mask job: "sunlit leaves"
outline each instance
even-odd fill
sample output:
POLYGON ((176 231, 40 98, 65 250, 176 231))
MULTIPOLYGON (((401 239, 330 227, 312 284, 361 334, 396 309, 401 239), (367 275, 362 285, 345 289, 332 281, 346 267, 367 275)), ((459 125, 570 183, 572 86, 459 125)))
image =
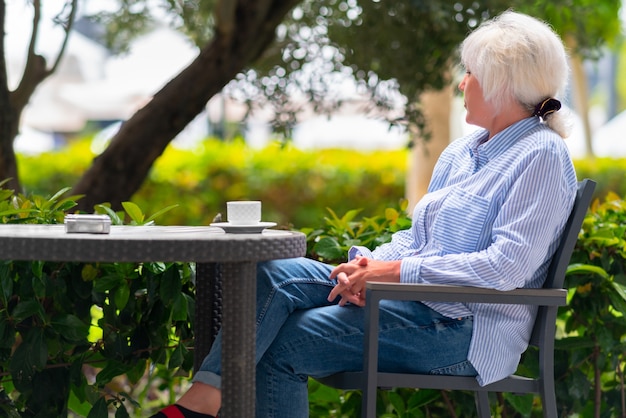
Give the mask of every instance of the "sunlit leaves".
POLYGON ((330 263, 339 263, 347 260, 347 253, 350 247, 359 245, 372 249, 390 240, 393 233, 403 229, 410 229, 411 222, 405 211, 407 202, 403 201, 400 208, 386 208, 384 216, 364 217, 359 217, 360 210, 356 209, 350 210, 340 217, 332 209, 327 208, 329 215, 325 219, 325 225, 322 229, 306 230, 309 256, 330 263))

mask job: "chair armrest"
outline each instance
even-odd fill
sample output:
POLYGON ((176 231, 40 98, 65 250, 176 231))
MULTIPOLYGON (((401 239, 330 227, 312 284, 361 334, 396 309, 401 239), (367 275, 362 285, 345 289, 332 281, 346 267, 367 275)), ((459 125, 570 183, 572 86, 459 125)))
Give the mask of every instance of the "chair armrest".
POLYGON ((566 306, 567 291, 563 289, 517 289, 506 291, 484 288, 464 286, 448 285, 414 284, 398 283, 366 282, 367 300, 375 299, 380 300, 387 299, 400 300, 443 302, 510 304, 518 304, 544 306, 566 306))

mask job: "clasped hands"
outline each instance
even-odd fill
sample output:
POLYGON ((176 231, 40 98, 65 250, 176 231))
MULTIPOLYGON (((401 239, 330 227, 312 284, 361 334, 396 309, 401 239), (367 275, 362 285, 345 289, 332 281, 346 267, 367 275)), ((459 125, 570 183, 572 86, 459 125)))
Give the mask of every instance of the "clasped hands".
POLYGON ((341 297, 338 305, 343 306, 349 302, 350 303, 361 307, 365 306, 365 283, 369 281, 386 282, 399 282, 400 276, 400 260, 394 261, 385 261, 369 259, 362 256, 357 256, 347 263, 343 263, 334 268, 331 272, 330 279, 337 278, 337 284, 329 294, 328 300, 332 301, 339 296, 341 297))

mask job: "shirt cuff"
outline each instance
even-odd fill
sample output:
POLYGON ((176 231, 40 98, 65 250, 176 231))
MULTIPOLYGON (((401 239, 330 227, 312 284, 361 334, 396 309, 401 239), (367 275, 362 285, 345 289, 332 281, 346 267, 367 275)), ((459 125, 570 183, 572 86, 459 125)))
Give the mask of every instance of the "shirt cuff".
POLYGON ((349 250, 348 255, 348 259, 349 261, 353 259, 357 256, 361 256, 369 258, 373 258, 373 254, 372 253, 367 247, 361 246, 352 246, 349 250))
POLYGON ((400 275, 400 283, 421 283, 425 281, 420 278, 420 274, 421 266, 423 259, 419 257, 406 257, 401 260, 400 275))

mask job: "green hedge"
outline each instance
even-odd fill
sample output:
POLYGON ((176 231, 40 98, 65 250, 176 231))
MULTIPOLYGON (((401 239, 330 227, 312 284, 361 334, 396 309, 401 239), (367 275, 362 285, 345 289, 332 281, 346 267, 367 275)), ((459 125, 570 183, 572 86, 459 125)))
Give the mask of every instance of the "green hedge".
POLYGON ((622 197, 626 196, 626 158, 593 158, 595 159, 575 160, 575 166, 579 178, 593 178, 598 184, 596 190, 596 196, 603 198, 612 192, 622 197))
MULTIPOLYGON (((241 141, 225 143, 209 139, 195 150, 181 150, 171 147, 159 158, 142 187, 131 199, 142 208, 159 208, 175 204, 180 206, 159 219, 161 224, 207 225, 216 214, 225 212, 225 202, 229 200, 249 199, 263 201, 263 218, 299 228, 320 222, 328 206, 340 213, 359 207, 366 213, 379 213, 389 206, 397 206, 404 193, 404 179, 408 158, 406 150, 383 152, 358 152, 346 150, 304 151, 276 144, 260 150, 250 149, 241 141)), ((82 172, 86 170, 93 155, 86 141, 80 141, 59 152, 19 158, 20 177, 26 191, 48 196, 63 187, 74 184, 82 172)))
MULTIPOLYGON (((164 215, 160 220, 160 224, 205 225, 210 223, 215 215, 225 211, 225 202, 229 200, 246 199, 263 201, 263 219, 298 228, 318 225, 327 213, 326 208, 331 208, 339 215, 353 209, 362 209, 364 214, 370 216, 381 214, 385 208, 398 206, 405 193, 405 176, 410 156, 408 150, 361 152, 350 150, 299 150, 289 145, 273 144, 263 149, 250 149, 240 140, 228 143, 209 139, 195 150, 181 150, 169 147, 156 163, 141 189, 132 197, 132 201, 147 210, 154 210, 178 203, 178 208, 164 215)), ((27 192, 43 195, 51 195, 62 188, 73 185, 88 167, 93 156, 87 140, 73 142, 67 149, 35 156, 19 156, 20 177, 27 192)), ((609 190, 626 197, 626 159, 575 160, 575 165, 580 177, 592 177, 598 182, 597 196, 605 196, 609 190)))

